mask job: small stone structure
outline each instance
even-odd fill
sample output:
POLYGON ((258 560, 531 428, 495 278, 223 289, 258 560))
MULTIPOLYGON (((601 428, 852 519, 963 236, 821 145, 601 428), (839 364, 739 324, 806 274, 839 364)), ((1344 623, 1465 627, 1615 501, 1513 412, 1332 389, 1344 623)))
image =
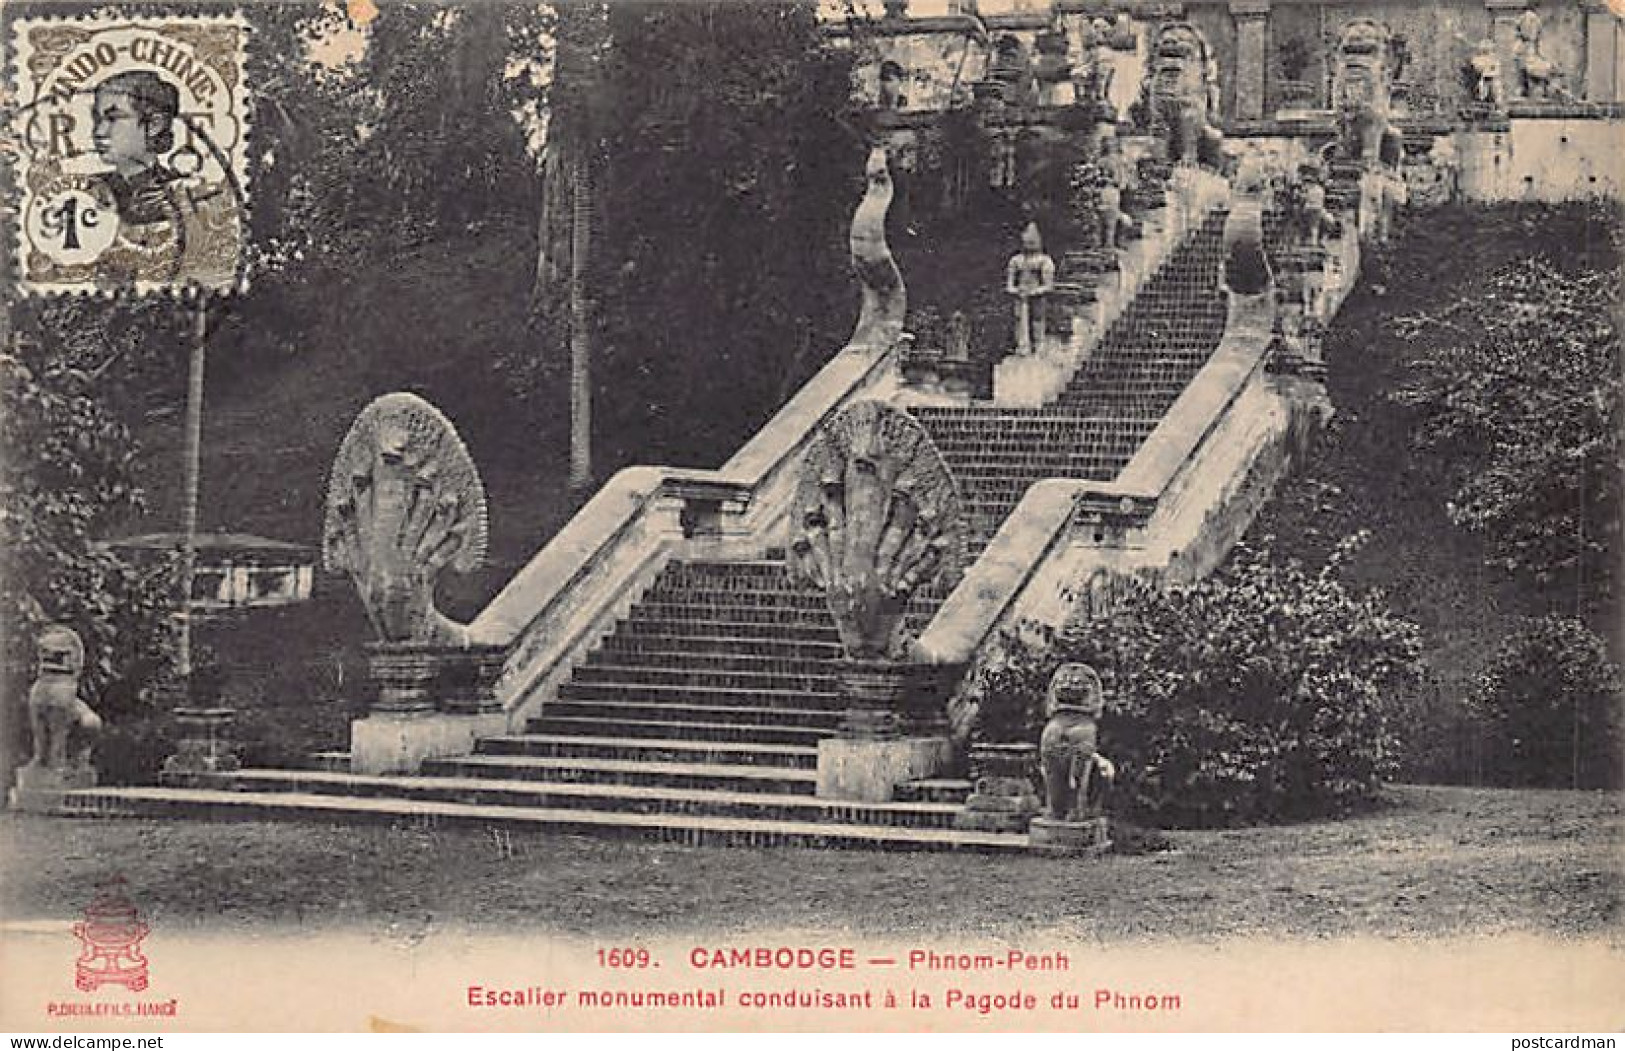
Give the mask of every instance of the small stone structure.
POLYGON ((1096 670, 1085 664, 1064 664, 1052 677, 1046 701, 1047 723, 1042 734, 1039 751, 1045 787, 1044 814, 1034 819, 1029 831, 1031 847, 1045 853, 1070 854, 1102 850, 1109 846, 1105 806, 1115 773, 1112 763, 1097 751, 1098 721, 1104 710, 1104 692, 1096 670))
POLYGON ((96 785, 96 773, 89 758, 104 722, 81 696, 81 679, 87 662, 84 644, 77 632, 63 624, 51 624, 42 630, 36 643, 37 673, 26 700, 33 743, 31 761, 17 772, 17 784, 11 795, 11 805, 16 809, 50 812, 59 806, 64 792, 96 785))

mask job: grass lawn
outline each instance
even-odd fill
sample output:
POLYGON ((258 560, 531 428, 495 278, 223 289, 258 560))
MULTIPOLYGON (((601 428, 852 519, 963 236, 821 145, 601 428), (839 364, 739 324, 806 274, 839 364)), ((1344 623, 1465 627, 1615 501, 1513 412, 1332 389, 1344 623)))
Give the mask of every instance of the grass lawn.
POLYGON ((72 918, 83 908, 99 879, 122 873, 145 913, 168 929, 222 930, 285 927, 306 922, 379 932, 473 930, 604 936, 799 929, 885 935, 1013 936, 1040 931, 1075 940, 1504 934, 1620 938, 1625 799, 1618 794, 1399 786, 1379 809, 1354 819, 1245 830, 1172 833, 1174 851, 1063 862, 1030 857, 680 847, 579 837, 514 834, 509 851, 481 829, 36 818, 7 813, 0 821, 0 915, 10 921, 72 918))

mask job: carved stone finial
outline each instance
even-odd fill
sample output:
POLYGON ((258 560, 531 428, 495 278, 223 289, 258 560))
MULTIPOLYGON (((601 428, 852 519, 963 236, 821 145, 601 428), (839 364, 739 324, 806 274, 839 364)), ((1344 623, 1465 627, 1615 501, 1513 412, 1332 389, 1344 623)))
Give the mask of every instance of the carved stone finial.
POLYGON ((902 333, 907 304, 906 289, 887 242, 885 224, 894 193, 885 147, 877 146, 870 150, 865 166, 866 191, 854 214, 849 235, 851 263, 862 285, 862 301, 859 319, 851 341, 851 345, 890 347, 902 333))
POLYGON ((94 784, 94 778, 90 763, 90 753, 103 721, 80 695, 80 685, 86 662, 85 647, 78 633, 66 625, 52 624, 42 630, 37 641, 37 675, 28 695, 28 709, 33 740, 32 771, 73 779, 75 785, 94 784))
POLYGON ((1046 700, 1046 714, 1050 717, 1041 736, 1040 759, 1045 785, 1046 818, 1061 822, 1076 822, 1098 817, 1103 811, 1107 789, 1115 773, 1111 763, 1097 752, 1097 723, 1104 710, 1104 693, 1098 674, 1088 664, 1064 664, 1052 677, 1046 700))
POLYGON ((790 564, 794 575, 824 590, 848 658, 866 660, 898 656, 904 646, 900 631, 907 601, 940 574, 958 572, 962 562, 963 522, 957 488, 946 464, 923 428, 906 413, 880 401, 863 401, 846 408, 827 424, 807 452, 795 500, 790 564))
POLYGON ((326 569, 347 571, 355 581, 370 620, 383 642, 465 643, 466 628, 441 614, 434 606, 435 582, 447 566, 464 573, 477 568, 485 554, 487 538, 486 497, 475 465, 451 423, 432 405, 413 394, 397 392, 378 397, 359 414, 341 445, 330 475, 323 535, 323 558, 326 569))

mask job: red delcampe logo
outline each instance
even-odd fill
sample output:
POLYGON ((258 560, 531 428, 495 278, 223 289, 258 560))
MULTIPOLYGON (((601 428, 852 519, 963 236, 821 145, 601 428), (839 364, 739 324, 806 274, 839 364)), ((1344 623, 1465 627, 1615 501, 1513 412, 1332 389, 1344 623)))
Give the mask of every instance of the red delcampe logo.
POLYGON ((139 946, 151 929, 124 891, 125 881, 122 877, 116 877, 100 886, 94 900, 84 909, 83 920, 74 924, 73 932, 81 942, 81 952, 76 962, 75 985, 82 991, 93 991, 105 984, 119 984, 137 992, 147 989, 149 965, 139 946))

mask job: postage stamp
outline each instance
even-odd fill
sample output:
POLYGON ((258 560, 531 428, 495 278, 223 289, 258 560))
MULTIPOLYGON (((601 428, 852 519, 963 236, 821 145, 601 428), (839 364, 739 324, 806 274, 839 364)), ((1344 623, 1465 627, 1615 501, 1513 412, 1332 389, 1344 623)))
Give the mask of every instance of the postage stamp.
POLYGON ((247 88, 244 81, 247 26, 234 16, 127 17, 111 12, 83 18, 36 18, 16 22, 9 89, 20 203, 14 248, 20 288, 34 294, 223 291, 235 287, 242 274, 246 193, 247 88))

